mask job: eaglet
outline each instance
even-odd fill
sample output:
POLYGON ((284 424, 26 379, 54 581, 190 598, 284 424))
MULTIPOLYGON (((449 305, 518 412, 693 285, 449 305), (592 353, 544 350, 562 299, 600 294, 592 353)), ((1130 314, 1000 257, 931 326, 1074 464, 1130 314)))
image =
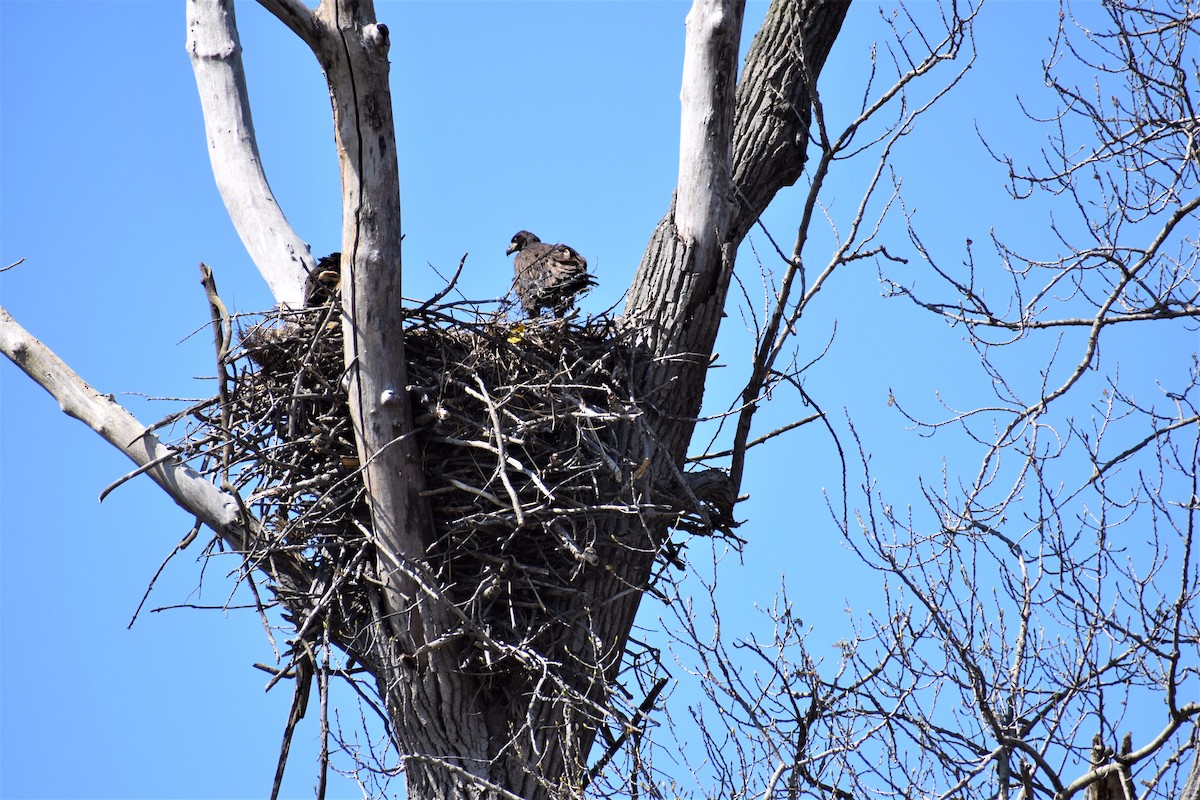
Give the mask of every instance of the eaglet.
POLYGON ((587 290, 597 282, 587 271, 587 260, 571 247, 561 244, 546 244, 530 232, 523 230, 514 235, 507 250, 508 255, 515 253, 513 286, 522 308, 530 316, 537 316, 543 308, 549 308, 561 319, 574 304, 575 296, 587 290))
POLYGON ((305 292, 305 306, 310 308, 324 304, 335 298, 340 289, 341 275, 341 252, 335 252, 319 259, 315 269, 311 272, 306 281, 305 292))

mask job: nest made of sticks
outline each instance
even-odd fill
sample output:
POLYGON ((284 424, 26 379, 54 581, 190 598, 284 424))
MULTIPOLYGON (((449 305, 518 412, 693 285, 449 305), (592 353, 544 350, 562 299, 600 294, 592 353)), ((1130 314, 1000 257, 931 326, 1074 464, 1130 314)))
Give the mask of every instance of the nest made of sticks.
MULTIPOLYGON (((494 638, 544 647, 557 611, 569 606, 582 570, 602 567, 597 539, 613 516, 636 517, 648 527, 683 521, 694 527, 713 517, 690 503, 647 488, 645 447, 638 434, 642 410, 633 398, 634 352, 623 341, 611 319, 507 321, 471 302, 408 310, 404 323, 409 385, 436 534, 425 555, 425 565, 451 600, 494 638)), ((370 522, 348 408, 339 305, 332 301, 312 308, 241 319, 242 335, 222 353, 220 396, 196 409, 185 450, 203 454, 201 471, 220 475, 241 495, 249 511, 266 525, 243 555, 248 566, 268 565, 279 556, 303 560, 326 594, 334 585, 363 612, 366 602, 354 600, 370 550, 370 522)), ((290 599, 289 610, 314 606, 316 597, 290 599)))

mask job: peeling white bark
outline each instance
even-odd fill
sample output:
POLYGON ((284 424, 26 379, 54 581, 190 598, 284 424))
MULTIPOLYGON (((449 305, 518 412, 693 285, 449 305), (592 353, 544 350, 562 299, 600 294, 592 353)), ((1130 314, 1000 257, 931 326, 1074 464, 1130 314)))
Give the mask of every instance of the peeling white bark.
POLYGON ((297 308, 303 304, 306 277, 316 264, 307 245, 289 225, 271 190, 261 163, 255 136, 232 0, 187 0, 188 48, 202 105, 212 170, 220 193, 241 240, 280 305, 297 308))

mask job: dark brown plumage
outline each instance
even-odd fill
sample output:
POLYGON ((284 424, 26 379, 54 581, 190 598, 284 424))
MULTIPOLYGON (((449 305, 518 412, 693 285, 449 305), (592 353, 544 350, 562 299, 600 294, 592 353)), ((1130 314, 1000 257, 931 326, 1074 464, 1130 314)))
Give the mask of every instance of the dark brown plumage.
POLYGON ((311 272, 307 279, 305 291, 306 295, 305 302, 306 307, 312 307, 325 304, 335 298, 340 288, 341 252, 335 252, 319 259, 315 269, 311 272))
POLYGON ((574 304, 575 297, 595 285, 596 281, 587 271, 587 260, 571 247, 561 244, 543 244, 536 235, 523 230, 514 235, 507 250, 508 255, 515 253, 513 288, 524 311, 530 316, 537 316, 543 308, 551 309, 561 319, 574 304))

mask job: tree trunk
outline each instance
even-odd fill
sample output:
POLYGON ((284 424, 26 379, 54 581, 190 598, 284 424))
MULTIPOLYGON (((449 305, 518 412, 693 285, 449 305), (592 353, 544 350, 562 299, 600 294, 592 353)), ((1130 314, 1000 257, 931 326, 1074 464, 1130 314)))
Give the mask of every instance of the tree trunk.
MULTIPOLYGON (((627 461, 648 464, 640 488, 649 495, 658 487, 678 493, 683 461, 701 402, 707 366, 722 315, 737 244, 777 189, 794 182, 803 164, 811 88, 845 16, 848 4, 776 0, 747 62, 746 75, 758 90, 768 74, 790 102, 791 114, 776 104, 770 117, 735 90, 743 0, 696 0, 688 18, 684 76, 679 187, 669 215, 657 226, 636 277, 623 321, 645 358, 637 383, 642 389, 646 428, 627 431, 627 461), (734 189, 736 176, 755 183, 734 189), (739 193, 754 198, 754 206, 738 201, 739 193)), ((393 673, 379 676, 403 755, 410 798, 576 797, 586 785, 587 760, 625 650, 640 600, 666 533, 665 525, 649 531, 637 522, 622 524, 599 538, 598 566, 585 571, 577 585, 584 599, 564 613, 566 634, 547 655, 549 661, 583 666, 558 673, 559 685, 539 688, 534 676, 488 679, 462 673, 459 641, 449 641, 414 663, 402 662, 393 673)))

